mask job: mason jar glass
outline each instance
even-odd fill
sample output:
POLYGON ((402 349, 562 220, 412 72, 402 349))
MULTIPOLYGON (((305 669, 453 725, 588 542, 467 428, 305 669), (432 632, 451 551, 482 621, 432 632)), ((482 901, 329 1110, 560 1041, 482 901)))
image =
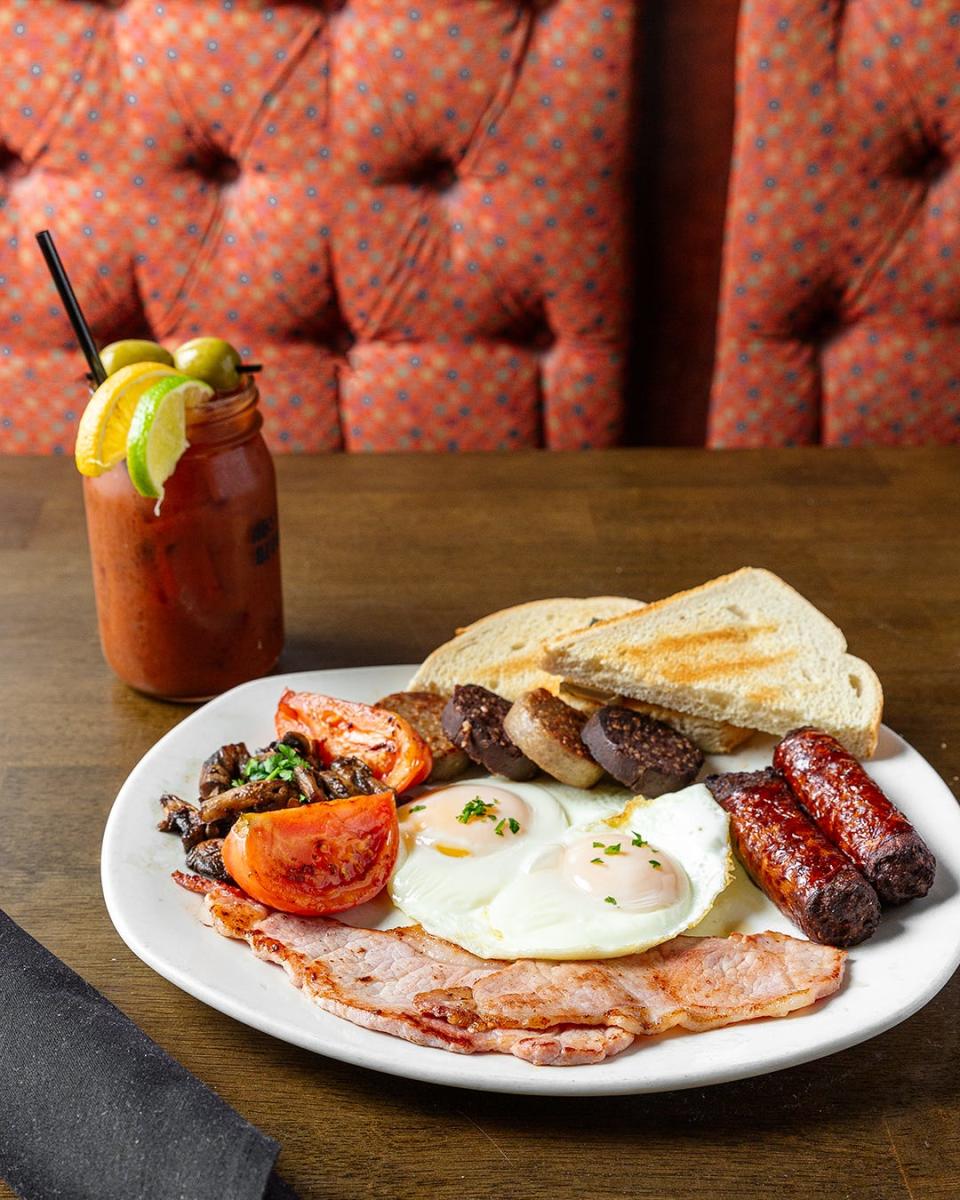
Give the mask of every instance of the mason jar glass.
POLYGON ((187 410, 187 448, 166 484, 162 505, 135 492, 123 463, 97 477, 84 477, 83 488, 100 636, 104 657, 121 680, 149 695, 180 701, 205 700, 237 684, 266 674, 275 664, 284 642, 276 487, 273 462, 262 437, 257 387, 248 375, 245 386, 187 410))

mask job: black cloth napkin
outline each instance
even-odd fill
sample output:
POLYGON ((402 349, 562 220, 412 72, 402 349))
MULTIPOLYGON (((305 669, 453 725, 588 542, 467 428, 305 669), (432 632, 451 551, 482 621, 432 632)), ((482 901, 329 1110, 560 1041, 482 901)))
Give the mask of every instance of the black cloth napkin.
POLYGON ((0 911, 0 1175, 27 1200, 294 1200, 294 1194, 272 1170, 280 1145, 247 1121, 145 1035, 109 1001, 0 911))

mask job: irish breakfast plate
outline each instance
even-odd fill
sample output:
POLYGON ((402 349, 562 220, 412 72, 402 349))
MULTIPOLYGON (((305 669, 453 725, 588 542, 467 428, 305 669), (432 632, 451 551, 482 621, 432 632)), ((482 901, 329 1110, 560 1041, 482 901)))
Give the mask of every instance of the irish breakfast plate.
MULTIPOLYGON (((188 716, 156 744, 134 768, 118 794, 105 827, 101 858, 102 887, 109 915, 125 944, 156 972, 202 1002, 254 1028, 308 1050, 369 1069, 433 1083, 480 1090, 558 1096, 611 1095, 679 1090, 759 1075, 824 1057, 874 1037, 913 1015, 945 985, 960 963, 960 806, 933 768, 903 740, 884 726, 877 754, 866 768, 917 828, 939 860, 935 885, 926 898, 886 912, 877 935, 850 952, 844 986, 835 996, 785 1018, 744 1023, 697 1034, 678 1032, 639 1040, 623 1054, 598 1064, 562 1068, 533 1066, 507 1054, 462 1055, 416 1045, 355 1025, 320 1010, 289 982, 281 968, 256 958, 245 945, 220 937, 200 922, 201 898, 176 886, 170 872, 184 867, 179 839, 157 833, 160 794, 169 791, 194 800, 199 765, 219 745, 244 739, 250 747, 265 745, 273 738, 273 712, 285 686, 366 702, 403 688, 415 668, 404 665, 305 672, 267 677, 235 688, 188 716)), ((706 919, 689 933, 718 935, 771 929, 800 934, 739 871, 706 919)), ((707 770, 750 770, 769 764, 773 740, 757 736, 734 754, 708 758, 707 770)), ((381 928, 409 922, 386 899, 380 899, 342 916, 354 925, 381 928)))

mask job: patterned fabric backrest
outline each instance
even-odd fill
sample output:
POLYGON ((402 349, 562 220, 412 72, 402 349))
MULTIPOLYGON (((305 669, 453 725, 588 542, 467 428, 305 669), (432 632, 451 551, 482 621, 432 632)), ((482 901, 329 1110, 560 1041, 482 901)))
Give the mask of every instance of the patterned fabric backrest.
POLYGON ((954 0, 745 0, 741 11, 736 141, 728 214, 722 305, 709 434, 712 445, 916 443, 960 441, 960 176, 956 163, 960 134, 960 13, 954 0))
POLYGON ((276 450, 572 448, 613 444, 622 429, 625 304, 624 177, 634 15, 632 0, 355 0, 297 3, 257 0, 1 0, 0 22, 0 452, 69 451, 84 392, 82 362, 31 235, 50 227, 100 343, 131 336, 152 336, 170 346, 200 333, 225 337, 264 366, 261 382, 268 438, 276 450))

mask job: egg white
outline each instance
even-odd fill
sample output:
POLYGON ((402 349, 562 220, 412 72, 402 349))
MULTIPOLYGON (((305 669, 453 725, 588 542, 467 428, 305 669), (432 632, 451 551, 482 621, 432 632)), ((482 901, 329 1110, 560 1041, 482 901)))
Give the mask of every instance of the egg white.
MULTIPOLYGON (((525 860, 520 870, 486 907, 486 936, 475 938, 469 949, 483 957, 571 959, 615 957, 637 952, 662 943, 696 924, 706 915, 733 875, 727 816, 702 784, 649 800, 638 796, 616 815, 571 826, 555 846, 525 860), (605 900, 606 888, 601 887, 596 898, 573 887, 558 865, 563 851, 585 833, 596 835, 598 841, 622 846, 621 853, 646 860, 667 854, 678 866, 685 885, 673 902, 651 911, 636 911, 605 900), (633 831, 639 833, 648 845, 632 846, 633 831)), ((601 849, 595 869, 599 880, 611 865, 601 849)))
MULTIPOLYGON (((484 780, 484 787, 492 782, 501 790, 517 796, 529 806, 530 815, 516 835, 506 829, 492 852, 452 858, 433 845, 421 844, 411 832, 414 821, 413 810, 432 794, 438 795, 451 789, 432 789, 399 809, 401 842, 397 863, 387 887, 393 903, 427 931, 470 950, 489 941, 485 913, 492 899, 520 870, 525 858, 562 836, 569 823, 563 808, 550 791, 533 784, 484 780)), ((467 839, 473 825, 468 822, 460 831, 467 839)))
POLYGON ((671 938, 704 918, 733 872, 726 815, 701 784, 651 800, 631 798, 619 787, 584 791, 559 784, 503 783, 503 788, 526 801, 531 814, 521 837, 505 837, 494 853, 449 857, 410 835, 411 822, 401 809, 401 852, 388 887, 393 904, 428 931, 485 958, 530 958, 567 959, 612 957, 637 952, 671 938), (621 844, 624 853, 636 852, 631 843, 634 830, 678 865, 683 887, 671 903, 651 911, 639 912, 605 903, 573 886, 561 867, 564 850, 584 834, 593 833, 604 842, 621 844))

